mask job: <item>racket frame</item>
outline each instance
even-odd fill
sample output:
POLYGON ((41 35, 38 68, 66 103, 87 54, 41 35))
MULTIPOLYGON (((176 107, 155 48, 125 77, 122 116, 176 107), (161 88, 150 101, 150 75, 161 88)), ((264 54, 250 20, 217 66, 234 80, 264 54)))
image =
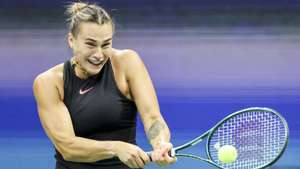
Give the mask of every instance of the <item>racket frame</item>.
POLYGON ((278 116, 283 123, 285 130, 285 143, 277 157, 272 161, 262 166, 257 167, 257 169, 265 168, 266 167, 270 166, 276 162, 282 155, 287 146, 288 142, 289 130, 288 125, 286 121, 282 115, 276 111, 272 109, 264 107, 252 107, 244 109, 243 109, 233 113, 227 116, 213 127, 212 128, 201 135, 190 141, 180 146, 173 148, 171 152, 171 156, 174 157, 174 156, 179 157, 188 157, 207 162, 219 168, 223 168, 217 164, 213 161, 211 156, 209 152, 210 148, 209 147, 209 143, 211 139, 211 137, 215 130, 217 130, 219 126, 220 126, 228 120, 235 116, 240 115, 238 114, 244 113, 248 111, 264 111, 271 112, 278 116), (204 140, 206 138, 207 138, 206 145, 206 153, 207 159, 205 158, 190 154, 186 154, 176 153, 179 151, 187 148, 196 145, 204 140))

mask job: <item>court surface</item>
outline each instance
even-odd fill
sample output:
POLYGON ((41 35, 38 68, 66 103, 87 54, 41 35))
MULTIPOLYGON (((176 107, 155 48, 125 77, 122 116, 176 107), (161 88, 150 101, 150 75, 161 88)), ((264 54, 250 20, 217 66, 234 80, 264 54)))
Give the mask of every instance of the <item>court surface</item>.
MULTIPOLYGON (((54 169, 55 161, 53 155, 54 155, 53 148, 49 140, 45 137, 2 137, 0 140, 0 154, 1 168, 6 169, 54 169)), ((299 151, 300 153, 300 139, 296 137, 290 139, 288 146, 285 152, 281 158, 271 169, 300 169, 299 151)), ((173 169, 211 169, 215 168, 203 162, 195 160, 190 159, 186 159, 180 158, 177 163, 171 166, 164 168, 173 169)), ((192 136, 195 136, 199 133, 192 133, 187 132, 183 133, 173 133, 173 141, 174 145, 179 145, 192 138, 192 136)), ((138 133, 138 144, 146 150, 149 150, 149 146, 142 133, 138 133)), ((201 153, 204 157, 204 148, 205 144, 200 143, 197 148, 193 148, 188 152, 195 153, 201 153)), ((155 169, 160 167, 154 165, 150 165, 144 168, 147 169, 155 169)))

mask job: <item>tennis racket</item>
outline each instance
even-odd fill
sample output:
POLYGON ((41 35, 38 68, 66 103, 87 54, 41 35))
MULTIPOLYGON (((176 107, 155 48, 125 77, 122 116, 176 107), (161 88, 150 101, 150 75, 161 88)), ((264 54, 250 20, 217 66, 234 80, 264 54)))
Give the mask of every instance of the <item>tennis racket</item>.
MULTIPOLYGON (((259 169, 267 167, 275 163, 283 153, 287 146, 288 138, 288 132, 289 132, 287 123, 283 117, 277 112, 269 108, 253 107, 238 111, 227 116, 208 131, 196 138, 180 146, 173 148, 169 154, 173 157, 186 157, 207 162, 219 168, 226 169, 259 169), (218 159, 218 148, 224 145, 231 145, 236 148, 238 155, 236 161, 229 163, 224 163, 218 159), (206 158, 191 154, 186 154, 180 152, 183 150, 192 147, 204 140, 206 138, 206 158)), ((149 156, 152 152, 148 152, 149 156)))

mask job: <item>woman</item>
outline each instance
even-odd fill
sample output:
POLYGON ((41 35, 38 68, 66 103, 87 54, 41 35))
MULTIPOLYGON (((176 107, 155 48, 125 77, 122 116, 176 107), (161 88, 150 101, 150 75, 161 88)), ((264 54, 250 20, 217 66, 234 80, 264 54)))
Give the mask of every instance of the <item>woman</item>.
POLYGON ((167 154, 172 148, 168 126, 161 115, 156 95, 151 80, 143 63, 137 53, 131 50, 120 50, 112 48, 112 40, 114 29, 114 24, 111 18, 104 9, 99 6, 80 2, 71 4, 67 10, 69 17, 69 26, 68 43, 73 52, 73 57, 66 62, 53 67, 37 76, 33 86, 36 101, 42 126, 56 148, 56 169, 117 169, 142 168, 151 161, 148 155, 136 145, 135 137, 137 109, 140 115, 149 141, 153 148, 152 161, 161 166, 172 164, 176 160, 167 154))

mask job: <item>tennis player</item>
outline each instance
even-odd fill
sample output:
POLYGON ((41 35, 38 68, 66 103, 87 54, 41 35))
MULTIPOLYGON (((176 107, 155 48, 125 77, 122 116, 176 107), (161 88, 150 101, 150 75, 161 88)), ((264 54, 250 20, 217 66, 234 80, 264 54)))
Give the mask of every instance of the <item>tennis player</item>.
POLYGON ((42 126, 55 147, 56 169, 117 169, 142 168, 150 162, 150 158, 141 148, 136 145, 136 117, 138 111, 142 120, 146 134, 153 149, 151 157, 154 162, 161 166, 168 165, 176 161, 167 154, 172 148, 169 129, 161 114, 153 85, 145 67, 138 54, 132 50, 121 50, 112 48, 112 42, 114 30, 114 24, 111 18, 103 8, 95 4, 76 2, 67 7, 67 11, 69 23, 68 44, 73 52, 73 57, 61 64, 55 66, 37 76, 33 84, 34 93, 42 126))

